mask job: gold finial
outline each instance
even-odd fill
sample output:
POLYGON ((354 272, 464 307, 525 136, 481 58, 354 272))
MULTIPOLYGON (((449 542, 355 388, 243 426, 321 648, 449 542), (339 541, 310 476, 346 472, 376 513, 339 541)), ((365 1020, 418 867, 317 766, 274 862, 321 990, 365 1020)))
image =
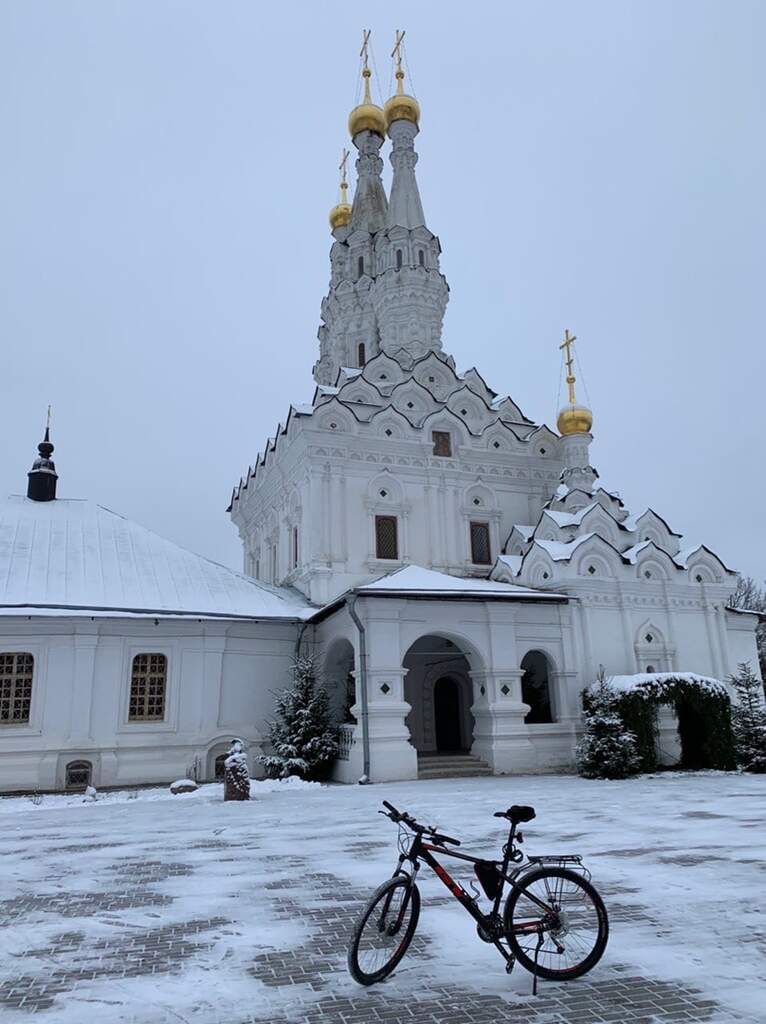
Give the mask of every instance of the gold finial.
POLYGON ((569 330, 566 329, 563 343, 559 346, 561 350, 566 350, 565 362, 567 367, 567 376, 566 380, 568 387, 568 397, 570 405, 574 405, 576 401, 574 384, 576 380, 573 370, 572 344, 576 341, 576 336, 570 334, 569 330))
POLYGON ((397 95, 404 95, 403 87, 404 73, 402 66, 402 57, 401 48, 406 30, 396 30, 395 40, 395 45, 390 56, 396 60, 397 67, 396 71, 397 85, 397 95))
POLYGON ((329 217, 330 225, 333 232, 336 228, 345 226, 349 223, 351 218, 352 208, 348 201, 347 163, 349 155, 349 151, 344 148, 342 151, 342 157, 338 169, 340 174, 339 191, 339 200, 337 205, 332 208, 329 217))
POLYGON ((568 405, 560 411, 557 422, 559 433, 563 435, 568 435, 578 433, 589 433, 593 420, 592 413, 587 407, 576 404, 575 385, 576 379, 574 373, 572 347, 577 338, 566 329, 564 339, 559 350, 566 350, 565 363, 567 370, 566 380, 568 387, 568 405))
POLYGON ((364 84, 364 95, 361 103, 353 109, 349 117, 349 130, 352 140, 357 133, 366 130, 373 131, 385 137, 385 121, 382 109, 372 102, 370 86, 371 73, 368 61, 371 30, 363 30, 363 41, 359 56, 363 60, 362 76, 364 84))
POLYGON ((402 65, 402 45, 405 35, 405 30, 396 30, 395 45, 390 55, 396 62, 396 73, 397 85, 395 94, 388 100, 384 107, 386 118, 386 124, 389 129, 393 121, 406 120, 418 125, 420 117, 420 109, 416 99, 406 94, 403 85, 405 75, 402 65))

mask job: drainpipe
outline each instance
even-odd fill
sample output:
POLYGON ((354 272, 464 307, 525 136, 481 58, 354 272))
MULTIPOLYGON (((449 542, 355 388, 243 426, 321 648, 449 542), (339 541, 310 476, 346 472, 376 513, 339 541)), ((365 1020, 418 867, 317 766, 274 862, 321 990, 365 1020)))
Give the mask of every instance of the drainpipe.
POLYGON ((359 634, 359 669, 358 678, 360 690, 362 727, 363 757, 363 775, 359 780, 359 784, 370 784, 370 755, 367 682, 366 647, 366 636, 365 629, 355 610, 356 595, 352 593, 348 600, 347 605, 351 619, 357 627, 359 634))

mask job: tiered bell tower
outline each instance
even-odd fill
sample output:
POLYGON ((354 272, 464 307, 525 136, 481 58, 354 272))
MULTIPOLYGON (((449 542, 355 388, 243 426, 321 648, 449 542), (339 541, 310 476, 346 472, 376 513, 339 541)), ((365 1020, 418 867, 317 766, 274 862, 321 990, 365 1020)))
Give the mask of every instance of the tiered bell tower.
POLYGON ((368 61, 369 32, 365 33, 361 52, 364 99, 349 115, 349 131, 358 155, 356 162, 357 184, 352 207, 345 198, 345 163, 342 164, 341 199, 329 215, 333 236, 330 289, 322 304, 322 324, 319 329, 320 357, 313 370, 319 384, 333 385, 342 366, 359 367, 382 350, 406 365, 430 351, 441 350, 441 329, 450 288, 439 269, 440 242, 426 226, 415 173, 417 158, 413 143, 419 131, 420 108, 416 99, 403 91, 402 33, 398 33, 392 57, 396 59, 397 91, 382 108, 372 102, 368 61), (383 163, 379 154, 387 133, 392 143, 391 159, 393 177, 389 204, 381 178, 383 163))

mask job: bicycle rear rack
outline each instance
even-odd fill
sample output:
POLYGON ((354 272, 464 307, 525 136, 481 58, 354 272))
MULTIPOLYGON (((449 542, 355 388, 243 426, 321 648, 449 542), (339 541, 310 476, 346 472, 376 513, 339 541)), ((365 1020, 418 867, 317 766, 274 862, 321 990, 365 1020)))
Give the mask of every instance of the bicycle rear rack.
POLYGON ((576 871, 589 881, 591 880, 591 872, 582 864, 582 855, 538 855, 527 857, 527 861, 514 873, 514 877, 538 867, 545 866, 561 867, 576 871))

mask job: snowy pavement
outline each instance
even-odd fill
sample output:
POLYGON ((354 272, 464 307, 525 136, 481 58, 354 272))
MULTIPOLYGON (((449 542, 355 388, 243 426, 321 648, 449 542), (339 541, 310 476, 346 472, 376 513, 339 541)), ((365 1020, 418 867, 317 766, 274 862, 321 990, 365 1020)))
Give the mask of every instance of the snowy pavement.
POLYGON ((23 797, 0 801, 0 1021, 36 1021, 60 1024, 243 1024, 250 1021, 439 1024, 509 1021, 555 1024, 764 1021, 766 926, 764 917, 766 778, 709 773, 683 777, 673 774, 609 783, 566 777, 481 778, 345 787, 255 785, 256 800, 224 804, 220 786, 205 786, 196 794, 172 797, 161 789, 106 795, 93 804, 71 797, 45 797, 39 807, 23 797), (350 979, 344 962, 348 936, 361 903, 394 867, 396 828, 376 812, 383 798, 460 837, 471 852, 496 856, 504 833, 491 813, 514 802, 534 804, 539 817, 525 828, 527 853, 582 853, 610 912, 611 938, 605 957, 589 976, 565 985, 541 982, 538 999, 531 998, 531 977, 520 967, 508 978, 496 950, 478 941, 472 921, 426 868, 420 875, 423 907, 416 940, 397 971, 382 985, 363 990, 350 979))

